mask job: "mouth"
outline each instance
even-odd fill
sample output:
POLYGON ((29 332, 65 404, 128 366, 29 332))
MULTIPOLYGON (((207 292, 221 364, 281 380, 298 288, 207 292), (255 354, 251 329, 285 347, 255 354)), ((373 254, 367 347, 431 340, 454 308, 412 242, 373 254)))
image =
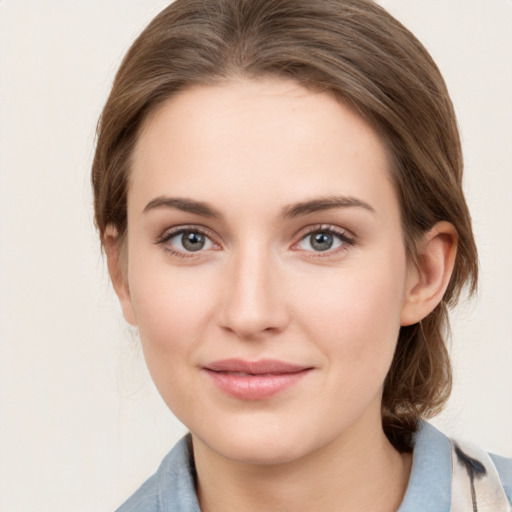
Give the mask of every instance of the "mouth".
POLYGON ((253 362, 237 359, 226 359, 207 364, 203 369, 217 387, 223 392, 233 397, 245 400, 262 400, 273 396, 295 385, 314 369, 312 367, 297 365, 281 361, 268 359, 253 362))

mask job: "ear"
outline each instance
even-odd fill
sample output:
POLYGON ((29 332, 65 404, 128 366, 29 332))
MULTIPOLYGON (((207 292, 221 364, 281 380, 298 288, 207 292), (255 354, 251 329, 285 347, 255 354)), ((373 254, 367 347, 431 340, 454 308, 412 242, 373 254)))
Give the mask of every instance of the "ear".
POLYGON ((125 253, 127 249, 124 245, 127 241, 121 239, 116 228, 112 225, 108 225, 105 230, 103 242, 106 254, 109 273, 113 286, 120 303, 124 317, 129 324, 133 326, 137 325, 136 319, 131 299, 128 281, 127 260, 125 253))
POLYGON ((454 267, 458 237, 454 227, 450 222, 443 221, 438 223, 429 231, 423 237, 417 246, 418 259, 416 264, 410 264, 406 282, 405 297, 401 315, 401 325, 403 326, 415 324, 427 316, 441 301, 448 286, 454 267))

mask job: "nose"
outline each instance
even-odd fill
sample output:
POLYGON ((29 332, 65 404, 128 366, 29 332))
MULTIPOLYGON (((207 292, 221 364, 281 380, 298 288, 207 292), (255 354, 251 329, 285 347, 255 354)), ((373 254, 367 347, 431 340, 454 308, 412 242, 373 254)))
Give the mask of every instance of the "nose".
POLYGON ((282 276, 279 271, 279 266, 271 254, 263 249, 249 249, 233 258, 226 271, 221 293, 222 298, 218 313, 219 325, 224 329, 234 333, 241 338, 247 339, 275 334, 283 331, 289 321, 282 276))

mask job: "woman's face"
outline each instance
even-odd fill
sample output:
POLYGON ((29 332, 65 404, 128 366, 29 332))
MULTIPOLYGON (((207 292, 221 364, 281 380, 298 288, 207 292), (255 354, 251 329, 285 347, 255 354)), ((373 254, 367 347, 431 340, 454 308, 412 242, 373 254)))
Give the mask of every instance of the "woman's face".
POLYGON ((410 274, 403 244, 399 205, 391 182, 386 151, 379 137, 364 120, 326 93, 314 93, 291 81, 269 80, 241 81, 189 89, 167 102, 149 118, 135 150, 128 194, 128 260, 121 300, 126 320, 138 326, 148 368, 165 402, 204 447, 232 460, 268 463, 294 460, 323 448, 381 431, 380 410, 382 387, 394 353, 410 274))

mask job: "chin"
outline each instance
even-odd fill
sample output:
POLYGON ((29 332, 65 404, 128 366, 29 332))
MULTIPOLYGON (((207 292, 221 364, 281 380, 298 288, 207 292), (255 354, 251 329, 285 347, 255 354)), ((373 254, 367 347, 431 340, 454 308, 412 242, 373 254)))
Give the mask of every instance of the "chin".
POLYGON ((260 443, 250 444, 245 441, 235 445, 230 442, 228 446, 218 446, 217 453, 227 459, 241 464, 266 466, 273 465, 277 465, 290 463, 301 458, 304 454, 298 451, 297 446, 293 447, 283 446, 277 443, 272 444, 260 443))
POLYGON ((305 455, 305 445, 300 440, 301 436, 290 433, 288 429, 279 428, 280 432, 259 426, 257 429, 233 430, 225 427, 221 432, 217 433, 210 431, 206 433, 200 432, 196 434, 192 433, 193 437, 197 439, 209 450, 224 458, 241 464, 258 465, 273 465, 287 463, 300 458, 305 455))

